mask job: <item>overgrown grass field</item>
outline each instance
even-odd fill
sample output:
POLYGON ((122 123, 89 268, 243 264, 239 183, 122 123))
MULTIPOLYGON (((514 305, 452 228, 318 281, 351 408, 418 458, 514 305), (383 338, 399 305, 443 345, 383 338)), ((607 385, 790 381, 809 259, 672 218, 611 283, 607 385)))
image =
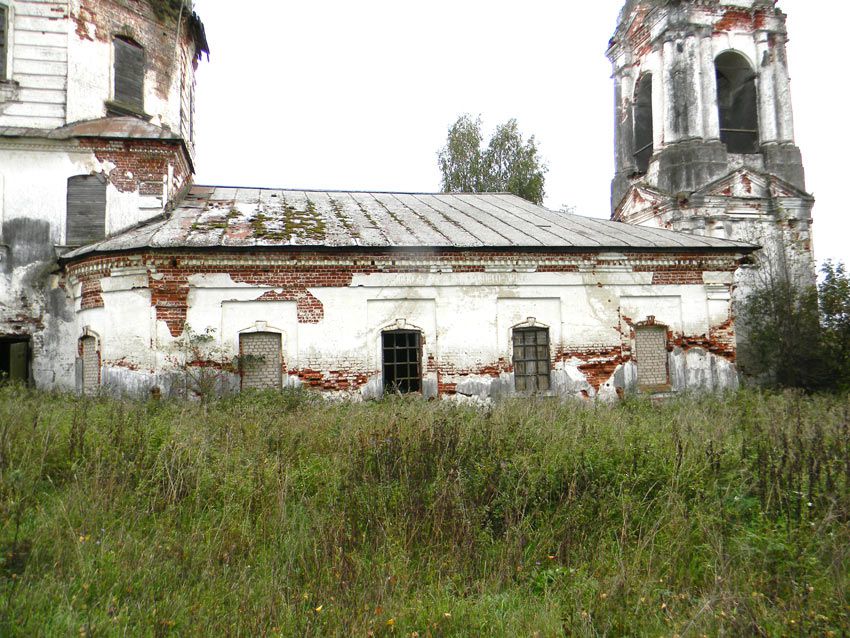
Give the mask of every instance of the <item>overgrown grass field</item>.
POLYGON ((488 411, 403 399, 364 404, 328 404, 301 394, 252 394, 206 404, 78 399, 5 386, 0 397, 0 636, 677 636, 847 636, 850 631, 850 408, 847 398, 749 393, 655 404, 633 400, 617 406, 531 401, 507 402, 488 411))

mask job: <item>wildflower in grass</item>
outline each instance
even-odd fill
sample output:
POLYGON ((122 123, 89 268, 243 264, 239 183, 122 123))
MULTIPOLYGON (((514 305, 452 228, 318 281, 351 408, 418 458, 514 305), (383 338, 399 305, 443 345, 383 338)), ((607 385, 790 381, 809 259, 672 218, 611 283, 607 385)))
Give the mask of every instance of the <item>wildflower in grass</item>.
POLYGON ((386 623, 387 626, 392 628, 395 624, 395 620, 392 618, 390 618, 386 623))
POLYGON ((323 605, 319 605, 319 606, 314 609, 314 610, 316 613, 320 613, 322 611, 323 607, 323 605))

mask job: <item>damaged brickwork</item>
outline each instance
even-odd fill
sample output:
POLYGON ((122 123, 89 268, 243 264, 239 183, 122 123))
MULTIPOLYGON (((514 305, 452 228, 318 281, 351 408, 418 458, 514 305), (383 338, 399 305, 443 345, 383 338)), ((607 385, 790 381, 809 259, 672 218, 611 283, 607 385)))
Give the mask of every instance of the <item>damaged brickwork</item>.
MULTIPOLYGON (((175 72, 174 51, 177 24, 171 12, 160 11, 159 0, 79 0, 78 8, 71 16, 75 24, 75 33, 79 39, 108 43, 116 36, 127 37, 144 48, 146 69, 156 80, 156 89, 162 99, 168 99, 175 72)), ((181 22, 181 33, 178 41, 182 54, 196 60, 198 53, 207 46, 205 40, 197 41, 190 25, 191 13, 186 13, 181 22)))
MULTIPOLYGON (((652 285, 704 288, 703 272, 733 273, 738 263, 734 255, 687 253, 627 253, 613 259, 610 255, 543 252, 534 254, 508 251, 400 251, 263 251, 216 252, 206 257, 198 251, 153 251, 137 254, 91 256, 66 265, 68 276, 81 287, 81 309, 103 307, 102 282, 124 272, 145 273, 144 287, 150 291, 150 302, 157 320, 165 324, 173 338, 182 334, 186 324, 194 278, 226 276, 236 289, 256 289, 255 302, 296 301, 298 324, 319 325, 325 320, 325 309, 318 295, 320 290, 344 290, 354 285, 355 278, 389 274, 435 276, 435 263, 440 263, 437 276, 459 274, 487 276, 488 271, 531 273, 589 274, 614 267, 637 274, 652 273, 652 285)), ((619 344, 591 345, 553 344, 552 368, 573 364, 585 378, 592 393, 611 380, 616 371, 630 361, 635 328, 631 318, 621 316, 619 324, 610 326, 623 336, 619 344)), ((317 390, 350 393, 366 387, 381 373, 358 359, 308 358, 298 367, 283 365, 290 379, 297 379, 300 384, 317 390)), ((437 395, 456 395, 464 379, 490 379, 497 381, 514 372, 511 359, 505 357, 464 366, 426 350, 424 372, 434 376, 437 395)), ((705 334, 668 333, 668 351, 702 348, 707 352, 733 361, 735 350, 733 321, 729 317, 705 334)))
POLYGON ((172 171, 171 182, 168 186, 168 193, 178 193, 191 178, 192 168, 180 143, 160 141, 115 141, 89 138, 80 140, 81 147, 90 149, 99 161, 113 167, 106 177, 121 193, 138 192, 142 195, 161 196, 171 167, 172 171))

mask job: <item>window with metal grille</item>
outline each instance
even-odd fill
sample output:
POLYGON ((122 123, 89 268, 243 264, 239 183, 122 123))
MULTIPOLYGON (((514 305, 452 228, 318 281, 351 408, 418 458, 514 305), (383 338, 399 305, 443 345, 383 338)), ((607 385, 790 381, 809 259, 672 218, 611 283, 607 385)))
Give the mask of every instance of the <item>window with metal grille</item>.
POLYGON ((759 139, 758 126, 756 76, 748 61, 739 54, 731 51, 721 54, 715 61, 716 70, 721 142, 726 144, 728 152, 738 154, 754 154, 758 152, 759 139))
POLYGON ((131 40, 120 38, 114 38, 114 101, 120 105, 143 112, 144 108, 144 78, 145 56, 143 48, 131 40))
POLYGON ((634 155, 637 172, 646 173, 653 153, 654 136, 653 127, 652 93, 653 83, 651 74, 644 74, 639 80, 635 95, 635 99, 633 111, 634 125, 634 155))
POLYGON ((421 333, 417 331, 404 330, 382 332, 383 385, 386 392, 412 393, 421 391, 422 381, 421 361, 422 357, 421 344, 421 333))
POLYGON ((551 367, 549 341, 549 330, 545 328, 531 327, 529 328, 514 328, 513 333, 513 360, 515 383, 515 387, 518 392, 544 392, 549 390, 551 386, 550 373, 551 367))
POLYGON ((6 68, 8 49, 8 20, 9 12, 7 7, 0 5, 0 80, 6 80, 6 68))
POLYGON ((81 175, 68 178, 67 195, 66 244, 73 246, 83 245, 101 239, 105 236, 106 192, 106 179, 101 175, 81 175))

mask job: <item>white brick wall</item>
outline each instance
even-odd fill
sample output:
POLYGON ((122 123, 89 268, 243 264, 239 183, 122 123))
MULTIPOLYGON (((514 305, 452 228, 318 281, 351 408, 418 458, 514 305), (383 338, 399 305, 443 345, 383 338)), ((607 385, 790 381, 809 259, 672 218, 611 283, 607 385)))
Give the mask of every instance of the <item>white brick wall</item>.
POLYGON ((281 334, 258 332, 240 335, 240 353, 243 358, 242 385, 243 389, 279 389, 281 385, 281 334))
POLYGON ((667 353, 666 342, 667 332, 665 327, 638 327, 635 334, 636 346, 636 354, 639 386, 655 386, 668 384, 667 353))
POLYGON ((100 358, 97 349, 97 343, 95 337, 85 337, 81 339, 82 375, 82 385, 83 393, 87 395, 93 395, 97 393, 100 385, 100 358))

